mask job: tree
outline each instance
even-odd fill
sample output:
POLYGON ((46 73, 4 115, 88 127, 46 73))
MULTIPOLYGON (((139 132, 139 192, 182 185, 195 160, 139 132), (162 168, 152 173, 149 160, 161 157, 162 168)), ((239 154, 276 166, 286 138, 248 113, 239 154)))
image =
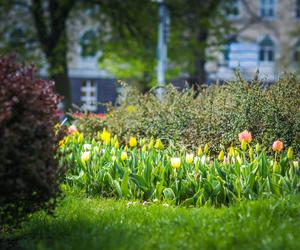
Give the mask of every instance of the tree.
POLYGON ((169 52, 171 62, 177 67, 180 66, 182 71, 188 73, 189 77, 189 81, 192 85, 205 83, 207 79, 207 74, 205 68, 205 64, 208 59, 212 59, 207 53, 208 48, 220 49, 220 45, 224 44, 231 29, 230 22, 226 18, 222 5, 232 0, 177 0, 167 1, 171 15, 171 28, 169 52))
POLYGON ((105 21, 104 26, 109 26, 110 35, 106 42, 114 39, 114 34, 119 34, 124 37, 139 34, 139 24, 135 22, 140 10, 147 4, 147 0, 134 1, 112 0, 16 0, 8 1, 4 0, 0 0, 1 14, 1 19, 0 34, 5 34, 7 43, 3 44, 0 53, 20 52, 22 56, 30 54, 30 58, 35 58, 40 56, 42 51, 48 65, 48 76, 55 81, 56 91, 65 97, 64 102, 66 110, 70 107, 71 101, 70 84, 68 78, 68 74, 67 55, 69 50, 68 29, 67 22, 72 18, 86 18, 83 12, 87 10, 99 6, 98 11, 95 16, 101 15, 100 20, 105 21), (19 34, 16 36, 11 36, 15 31, 15 27, 19 27, 19 34), (81 15, 72 15, 72 13, 81 13, 81 15))

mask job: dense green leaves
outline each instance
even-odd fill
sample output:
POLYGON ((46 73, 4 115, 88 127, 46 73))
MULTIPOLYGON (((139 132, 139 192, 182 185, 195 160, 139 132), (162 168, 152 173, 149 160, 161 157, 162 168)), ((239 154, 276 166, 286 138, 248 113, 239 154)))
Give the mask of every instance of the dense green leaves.
POLYGON ((152 148, 151 140, 140 140, 141 144, 132 148, 114 148, 116 137, 104 143, 100 141, 84 139, 81 133, 76 133, 64 139, 61 149, 63 159, 61 163, 67 166, 68 172, 67 183, 83 189, 90 194, 121 198, 145 200, 149 201, 160 200, 175 204, 181 204, 187 206, 194 206, 211 205, 215 206, 228 205, 241 200, 252 200, 260 197, 281 196, 298 193, 297 186, 300 179, 298 173, 299 166, 296 159, 287 157, 285 152, 279 156, 276 152, 275 157, 267 156, 265 150, 256 153, 249 144, 247 151, 234 150, 234 155, 230 155, 229 150, 224 153, 224 159, 213 159, 208 153, 194 157, 189 163, 186 150, 176 150, 171 146, 161 150, 152 148), (180 161, 179 166, 172 163, 173 156, 180 161), (89 152, 89 159, 83 159, 83 155, 89 152), (248 156, 248 151, 253 152, 252 160, 248 156), (126 151, 127 157, 122 158, 126 151), (146 146, 148 150, 141 150, 146 146), (274 168, 277 163, 278 169, 274 168))

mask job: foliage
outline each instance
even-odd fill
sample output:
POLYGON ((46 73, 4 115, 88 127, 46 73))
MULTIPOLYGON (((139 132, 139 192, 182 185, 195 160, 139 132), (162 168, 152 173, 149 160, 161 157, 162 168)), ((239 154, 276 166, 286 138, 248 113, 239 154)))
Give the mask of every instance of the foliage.
POLYGON ((53 91, 53 83, 35 78, 34 73, 34 67, 19 66, 15 62, 15 58, 1 58, 0 63, 0 139, 2 143, 0 149, 0 219, 1 223, 16 221, 21 217, 32 211, 43 206, 50 198, 54 197, 58 190, 58 185, 57 181, 58 173, 58 166, 57 161, 53 159, 55 153, 58 136, 54 131, 54 125, 58 122, 57 111, 57 105, 60 99, 53 91))
POLYGON ((133 134, 139 137, 153 137, 162 138, 164 142, 173 141, 178 145, 184 145, 191 148, 200 145, 208 144, 217 153, 221 145, 229 146, 238 144, 237 135, 242 130, 247 129, 253 133, 255 141, 260 143, 267 149, 275 139, 280 139, 284 141, 285 146, 293 146, 295 153, 299 153, 300 135, 300 82, 292 75, 284 75, 275 83, 269 86, 255 79, 251 83, 247 82, 240 77, 234 81, 221 85, 212 85, 204 89, 195 97, 197 93, 190 89, 186 89, 180 92, 170 86, 166 88, 162 102, 157 99, 152 91, 143 95, 139 94, 136 89, 126 88, 123 95, 120 99, 120 105, 115 108, 110 107, 110 112, 104 120, 86 118, 78 121, 78 125, 85 135, 95 138, 98 131, 106 127, 124 142, 133 134))
POLYGON ((29 221, 24 224, 24 229, 17 234, 22 239, 19 245, 25 249, 130 249, 270 249, 300 249, 300 243, 298 239, 300 232, 300 196, 290 196, 280 199, 261 199, 257 201, 242 202, 228 208, 213 209, 209 207, 189 209, 177 207, 168 207, 164 204, 151 204, 131 203, 106 199, 86 197, 75 190, 70 190, 60 205, 56 210, 55 217, 40 213, 34 215, 29 221))
POLYGON ((242 149, 230 147, 227 151, 221 151, 217 159, 211 158, 207 147, 198 151, 198 156, 194 157, 195 153, 184 150, 178 151, 171 145, 166 148, 161 141, 152 139, 148 142, 144 139, 140 139, 137 147, 135 138, 131 137, 127 146, 119 147, 117 137, 112 138, 108 131, 104 130, 98 135, 99 141, 85 139, 82 133, 77 132, 67 137, 60 143, 63 156, 60 160, 60 164, 67 166, 68 172, 66 180, 70 185, 74 185, 86 190, 88 194, 99 194, 105 197, 113 197, 144 200, 158 200, 186 206, 196 206, 211 205, 215 206, 228 205, 238 201, 248 199, 252 200, 260 197, 281 196, 296 193, 300 175, 298 163, 291 153, 287 157, 286 153, 277 154, 273 157, 268 157, 264 149, 257 147, 255 152, 250 144, 242 143, 242 149))

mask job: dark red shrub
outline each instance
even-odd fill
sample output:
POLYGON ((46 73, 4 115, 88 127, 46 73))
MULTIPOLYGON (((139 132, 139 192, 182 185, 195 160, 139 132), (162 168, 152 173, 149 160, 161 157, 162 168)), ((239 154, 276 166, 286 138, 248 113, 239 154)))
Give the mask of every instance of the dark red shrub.
POLYGON ((54 82, 48 81, 35 78, 35 71, 33 66, 26 67, 17 65, 14 58, 9 58, 0 58, 0 139, 1 143, 0 148, 0 221, 3 222, 11 221, 11 219, 17 220, 28 213, 45 206, 51 198, 54 198, 58 191, 58 178, 59 170, 57 161, 54 157, 57 145, 58 136, 54 129, 55 124, 59 122, 57 114, 57 105, 61 99, 54 92, 54 82))

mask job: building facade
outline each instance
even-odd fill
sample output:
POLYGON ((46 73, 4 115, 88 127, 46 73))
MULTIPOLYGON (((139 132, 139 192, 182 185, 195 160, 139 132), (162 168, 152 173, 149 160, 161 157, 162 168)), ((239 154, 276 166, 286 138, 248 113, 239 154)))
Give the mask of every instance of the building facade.
POLYGON ((207 63, 206 68, 209 73, 209 78, 213 79, 228 80, 233 78, 237 68, 246 79, 251 79, 259 69, 259 77, 270 81, 274 81, 284 72, 293 72, 297 71, 300 58, 300 37, 297 31, 300 31, 300 0, 233 0, 225 10, 227 17, 235 29, 233 34, 229 34, 228 44, 225 45, 222 52, 217 55, 217 60, 207 63))

